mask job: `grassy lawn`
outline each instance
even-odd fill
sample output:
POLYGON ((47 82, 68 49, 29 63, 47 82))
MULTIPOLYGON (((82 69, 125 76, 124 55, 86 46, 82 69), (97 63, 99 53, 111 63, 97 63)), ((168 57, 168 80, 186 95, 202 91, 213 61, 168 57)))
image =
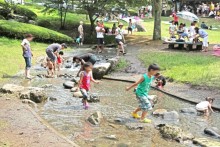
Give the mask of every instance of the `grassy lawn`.
POLYGON ((152 63, 156 63, 160 65, 162 69, 162 73, 166 76, 175 80, 176 81, 181 82, 185 82, 190 83, 194 85, 204 85, 209 86, 220 87, 220 62, 219 58, 214 57, 210 56, 205 56, 201 54, 194 53, 172 52, 143 52, 143 53, 139 55, 139 57, 147 67, 148 65, 152 63))
MULTIPOLYGON (((2 82, 8 79, 4 79, 1 77, 5 74, 8 75, 12 75, 16 74, 19 70, 23 70, 25 65, 24 62, 24 60, 22 56, 22 50, 20 45, 21 41, 22 40, 17 40, 9 39, 4 37, 0 37, 0 47, 1 45, 0 52, 1 56, 0 61, 0 82, 2 82)), ((45 49, 48 45, 47 44, 32 42, 31 44, 34 56, 33 59, 33 63, 35 62, 36 58, 40 56, 45 54, 45 49)))

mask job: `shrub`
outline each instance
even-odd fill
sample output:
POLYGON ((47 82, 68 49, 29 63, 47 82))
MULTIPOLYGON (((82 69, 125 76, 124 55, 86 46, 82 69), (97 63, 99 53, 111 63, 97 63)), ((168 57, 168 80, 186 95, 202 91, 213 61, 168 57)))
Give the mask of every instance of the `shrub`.
POLYGON ((29 19, 34 20, 37 18, 37 15, 32 11, 28 9, 21 6, 18 6, 14 8, 14 13, 24 16, 25 16, 29 19))
POLYGON ((0 20, 5 20, 4 16, 0 15, 0 20))
POLYGON ((29 33, 34 35, 36 41, 47 42, 55 42, 59 43, 66 42, 71 42, 74 40, 68 36, 55 31, 38 26, 33 25, 29 24, 21 23, 13 21, 0 20, 0 31, 1 35, 9 37, 22 39, 25 34, 29 33))
POLYGON ((51 21, 45 20, 38 20, 37 23, 38 26, 49 28, 52 26, 50 22, 51 21))

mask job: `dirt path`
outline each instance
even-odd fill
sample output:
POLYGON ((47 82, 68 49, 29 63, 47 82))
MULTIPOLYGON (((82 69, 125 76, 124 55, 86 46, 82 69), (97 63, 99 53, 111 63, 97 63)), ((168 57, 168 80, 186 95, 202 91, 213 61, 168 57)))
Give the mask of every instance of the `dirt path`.
POLYGON ((41 119, 27 104, 22 104, 20 100, 19 100, 15 97, 12 96, 0 95, 0 130, 0 146, 3 147, 58 147, 66 147, 77 146, 72 142, 68 140, 68 139, 61 135, 52 128, 41 119), (6 100, 7 98, 11 100, 6 100))

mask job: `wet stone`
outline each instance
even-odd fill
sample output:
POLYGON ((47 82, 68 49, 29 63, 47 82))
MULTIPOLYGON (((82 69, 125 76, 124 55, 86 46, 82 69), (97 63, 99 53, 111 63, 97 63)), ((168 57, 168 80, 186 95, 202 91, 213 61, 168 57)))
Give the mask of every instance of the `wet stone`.
POLYGON ((163 115, 163 119, 167 121, 178 121, 179 120, 179 116, 178 112, 174 111, 170 111, 172 112, 165 112, 163 115))
POLYGON ((54 86, 51 84, 46 84, 41 87, 43 88, 52 88, 54 86))
POLYGON ((89 116, 87 119, 88 122, 93 125, 100 125, 103 118, 102 113, 100 111, 96 111, 96 112, 89 116))
POLYGON ((73 88, 75 83, 71 81, 67 81, 63 83, 64 88, 69 89, 73 88))
POLYGON ((111 63, 102 63, 98 64, 95 64, 93 68, 93 77, 96 79, 100 79, 105 75, 107 74, 111 66, 111 63))
POLYGON ((37 106, 37 104, 31 100, 25 99, 21 101, 23 102, 22 103, 26 104, 30 104, 31 106, 36 108, 37 106))
POLYGON ((80 79, 79 77, 74 77, 71 81, 77 84, 80 79))
POLYGON ((130 130, 144 130, 145 128, 150 126, 150 124, 136 123, 126 123, 126 127, 130 130))
POLYGON ((219 131, 213 128, 205 128, 204 131, 204 133, 208 135, 216 138, 220 138, 220 134, 217 132, 219 131))
POLYGON ((105 138, 112 140, 118 140, 116 136, 117 135, 107 135, 109 136, 105 136, 105 138))
POLYGON ((194 144, 204 147, 220 147, 220 142, 218 141, 213 140, 206 138, 197 138, 193 139, 193 144, 194 144))
POLYGON ((90 95, 89 99, 88 100, 89 103, 95 103, 100 102, 100 100, 99 96, 95 95, 90 95))
POLYGON ((47 98, 51 101, 57 101, 57 98, 51 97, 47 98))
POLYGON ((84 97, 83 96, 81 92, 79 91, 73 93, 73 97, 80 98, 84 97))
POLYGON ((165 109, 157 109, 151 114, 158 116, 163 116, 165 112, 166 114, 167 110, 165 109))
POLYGON ((5 84, 0 90, 0 92, 4 93, 15 94, 13 93, 18 93, 24 90, 25 88, 22 86, 17 85, 13 84, 5 84))
POLYGON ((195 114, 197 113, 197 110, 194 108, 183 108, 179 111, 182 113, 195 114))
POLYGON ((126 122, 125 121, 123 118, 116 118, 115 117, 114 122, 122 124, 126 122))
POLYGON ((179 142, 182 142, 188 140, 192 140, 194 137, 191 133, 185 132, 179 127, 177 126, 161 124, 162 125, 158 125, 160 132, 164 138, 169 139, 175 140, 179 142))

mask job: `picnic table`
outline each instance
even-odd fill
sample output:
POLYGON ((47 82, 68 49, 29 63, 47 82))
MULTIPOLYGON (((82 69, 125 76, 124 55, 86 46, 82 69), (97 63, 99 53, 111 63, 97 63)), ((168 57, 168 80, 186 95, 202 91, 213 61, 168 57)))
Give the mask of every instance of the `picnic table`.
POLYGON ((164 41, 163 45, 164 44, 168 44, 168 48, 171 49, 176 49, 174 48, 179 49, 184 49, 184 45, 185 47, 186 45, 185 49, 188 51, 195 50, 202 50, 202 47, 203 43, 201 42, 195 42, 197 43, 191 42, 183 42, 169 41, 164 41), (177 47, 174 46, 178 45, 177 46, 177 47), (195 45, 195 49, 194 47, 195 45))

